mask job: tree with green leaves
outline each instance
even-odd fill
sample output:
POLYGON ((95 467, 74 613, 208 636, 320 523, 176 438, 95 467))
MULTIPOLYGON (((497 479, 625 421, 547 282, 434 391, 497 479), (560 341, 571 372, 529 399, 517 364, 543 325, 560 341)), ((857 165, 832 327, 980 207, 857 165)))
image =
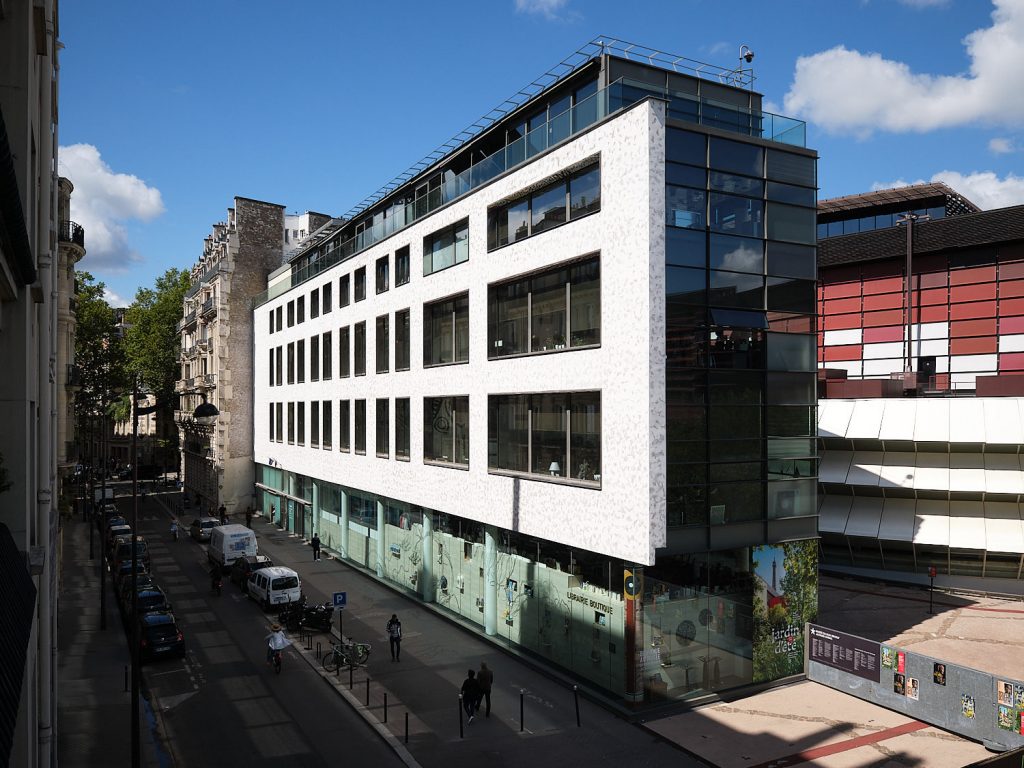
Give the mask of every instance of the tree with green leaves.
POLYGON ((129 372, 138 377, 142 391, 154 395, 162 408, 165 404, 173 411, 175 383, 180 377, 180 334, 177 327, 182 315, 184 296, 191 282, 188 271, 171 268, 157 279, 154 288, 139 288, 133 303, 124 315, 127 326, 125 337, 129 372))

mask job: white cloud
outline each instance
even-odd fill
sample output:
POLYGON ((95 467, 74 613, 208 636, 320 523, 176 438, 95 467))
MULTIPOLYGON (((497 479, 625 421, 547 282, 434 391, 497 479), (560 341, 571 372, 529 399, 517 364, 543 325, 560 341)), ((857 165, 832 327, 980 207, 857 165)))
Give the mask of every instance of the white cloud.
POLYGON ((132 263, 141 261, 141 256, 131 247, 124 224, 131 220, 148 221, 165 212, 160 191, 133 175, 115 172, 102 159, 99 151, 94 145, 77 144, 59 148, 59 173, 70 179, 75 186, 71 198, 71 218, 85 228, 85 243, 87 251, 85 268, 121 272, 127 271, 132 263))
POLYGON ((104 291, 103 296, 109 306, 116 308, 125 307, 129 306, 129 303, 122 297, 107 286, 104 286, 104 291))
POLYGON ((558 13, 566 4, 569 0, 515 0, 515 5, 517 12, 542 15, 549 19, 554 19, 558 18, 558 13))
POLYGON ((970 124, 1017 125, 1024 117, 1024 4, 1024 0, 995 0, 992 26, 971 32, 962 40, 971 64, 966 74, 940 75, 913 72, 906 63, 884 58, 880 53, 864 53, 841 46, 797 59, 793 82, 785 98, 786 112, 810 120, 830 132, 866 136, 877 130, 896 132, 920 132, 970 124))
MULTIPOLYGON (((988 210, 1024 204, 1024 178, 1010 173, 1004 178, 999 178, 994 172, 986 171, 965 174, 954 171, 944 170, 935 174, 927 181, 944 183, 963 195, 984 210, 988 210)), ((895 188, 926 182, 922 179, 911 182, 900 179, 892 182, 878 182, 872 185, 872 190, 895 188)))
POLYGON ((989 141, 988 149, 995 154, 1005 154, 1012 153, 1016 151, 1012 140, 1007 138, 994 138, 989 141))

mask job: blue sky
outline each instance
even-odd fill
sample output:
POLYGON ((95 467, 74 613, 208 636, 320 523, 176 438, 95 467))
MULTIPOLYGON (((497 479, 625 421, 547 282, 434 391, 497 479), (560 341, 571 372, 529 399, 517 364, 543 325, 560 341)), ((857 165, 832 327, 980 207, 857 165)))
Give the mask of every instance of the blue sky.
POLYGON ((339 215, 589 41, 603 35, 725 67, 737 66, 740 44, 755 50, 756 89, 765 95, 767 109, 808 121, 808 145, 818 150, 821 199, 927 180, 944 180, 986 209, 1024 202, 1024 0, 789 0, 785 2, 698 0, 495 0, 371 3, 331 1, 208 0, 171 3, 69 0, 61 4, 60 171, 76 184, 71 216, 86 227, 87 256, 80 265, 107 283, 114 303, 125 303, 169 267, 189 268, 201 254, 203 240, 238 195, 285 204, 290 212, 313 210, 339 215))

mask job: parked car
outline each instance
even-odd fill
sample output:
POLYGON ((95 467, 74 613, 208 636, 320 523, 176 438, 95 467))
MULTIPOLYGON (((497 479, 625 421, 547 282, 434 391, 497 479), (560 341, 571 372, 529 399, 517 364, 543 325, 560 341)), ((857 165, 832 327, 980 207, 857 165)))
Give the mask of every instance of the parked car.
POLYGON ((177 625, 173 614, 168 611, 159 611, 139 615, 138 619, 140 650, 141 661, 147 661, 168 656, 184 657, 185 653, 185 642, 183 634, 177 625))
POLYGON ((106 520, 106 529, 108 532, 112 526, 125 526, 129 525, 128 520, 119 514, 110 517, 106 520))
POLYGON ((231 581, 238 585, 243 593, 247 592, 247 583, 249 578, 255 571, 274 565, 269 557, 262 555, 254 555, 237 558, 231 567, 230 574, 231 581))
POLYGON ((299 575, 292 569, 276 566, 271 566, 255 571, 250 577, 247 583, 247 594, 261 605, 267 611, 273 606, 279 607, 292 602, 297 602, 301 595, 301 585, 299 575))
POLYGON ((112 526, 107 530, 106 549, 108 556, 113 555, 114 544, 118 537, 123 536, 130 536, 132 532, 131 527, 125 523, 120 525, 112 526))
MULTIPOLYGON (((122 584, 126 581, 130 584, 130 578, 132 571, 132 561, 129 559, 120 563, 116 568, 112 569, 112 577, 115 585, 119 590, 122 584)), ((141 562, 137 562, 136 572, 139 576, 148 575, 148 568, 141 562)))
POLYGON ((193 519, 189 527, 190 536, 197 541, 209 541, 211 536, 212 530, 220 524, 219 519, 214 517, 204 517, 193 519))
MULTIPOLYGON (((113 548, 113 560, 116 567, 123 560, 131 560, 131 536, 119 536, 115 541, 113 548)), ((136 535, 135 540, 136 558, 145 564, 148 568, 150 564, 150 557, 146 540, 143 536, 136 535)))
MULTIPOLYGON (((126 612, 125 606, 131 595, 131 579, 126 579, 118 585, 117 592, 118 603, 122 610, 126 612)), ((150 573, 138 575, 136 580, 137 584, 137 589, 157 587, 157 584, 150 573)))
MULTIPOLYGON (((157 586, 150 584, 136 589, 136 598, 138 605, 138 612, 140 616, 147 613, 162 611, 163 612, 171 612, 171 606, 167 599, 166 594, 157 586)), ((122 607, 126 620, 131 620, 133 610, 131 589, 129 580, 125 580, 130 586, 124 593, 124 600, 122 607)))

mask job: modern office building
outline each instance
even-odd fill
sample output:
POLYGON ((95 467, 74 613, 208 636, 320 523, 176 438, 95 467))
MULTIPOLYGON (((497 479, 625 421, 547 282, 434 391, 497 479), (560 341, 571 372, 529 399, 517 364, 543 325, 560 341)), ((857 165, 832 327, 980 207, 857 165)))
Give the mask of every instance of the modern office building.
POLYGON ((49 766, 55 762, 57 625, 58 525, 57 492, 59 352, 60 225, 57 176, 59 65, 59 27, 56 0, 5 3, 0 14, 0 360, 5 368, 0 383, 0 594, 0 765, 49 766))
POLYGON ((289 531, 320 537, 328 551, 629 703, 691 697, 780 678, 802 669, 802 625, 816 607, 815 302, 816 154, 804 146, 804 124, 765 112, 745 70, 728 70, 606 39, 588 46, 345 215, 319 229, 255 301, 254 439, 258 506, 289 531))
POLYGON ((947 186, 930 184, 821 201, 819 222, 819 306, 821 314, 818 355, 821 372, 818 432, 821 451, 821 566, 831 570, 927 582, 929 567, 936 568, 938 583, 1020 593, 1024 548, 1020 503, 1024 497, 1024 478, 1020 453, 1024 438, 1024 206, 982 211, 947 186), (915 216, 908 240, 908 213, 915 216), (861 227, 847 233, 851 221, 861 227))
POLYGON ((278 269, 296 238, 330 220, 327 215, 312 213, 287 216, 283 206, 236 196, 225 221, 213 225, 211 234, 205 238, 202 256, 191 269, 192 283, 185 295, 183 318, 178 325, 181 332, 181 377, 175 388, 181 395, 175 418, 179 428, 183 488, 204 509, 218 509, 222 503, 230 513, 240 512, 253 503, 252 404, 252 326, 251 297, 266 286, 268 274, 278 269), (210 402, 220 411, 215 424, 200 423, 192 417, 196 407, 203 402, 210 402))

